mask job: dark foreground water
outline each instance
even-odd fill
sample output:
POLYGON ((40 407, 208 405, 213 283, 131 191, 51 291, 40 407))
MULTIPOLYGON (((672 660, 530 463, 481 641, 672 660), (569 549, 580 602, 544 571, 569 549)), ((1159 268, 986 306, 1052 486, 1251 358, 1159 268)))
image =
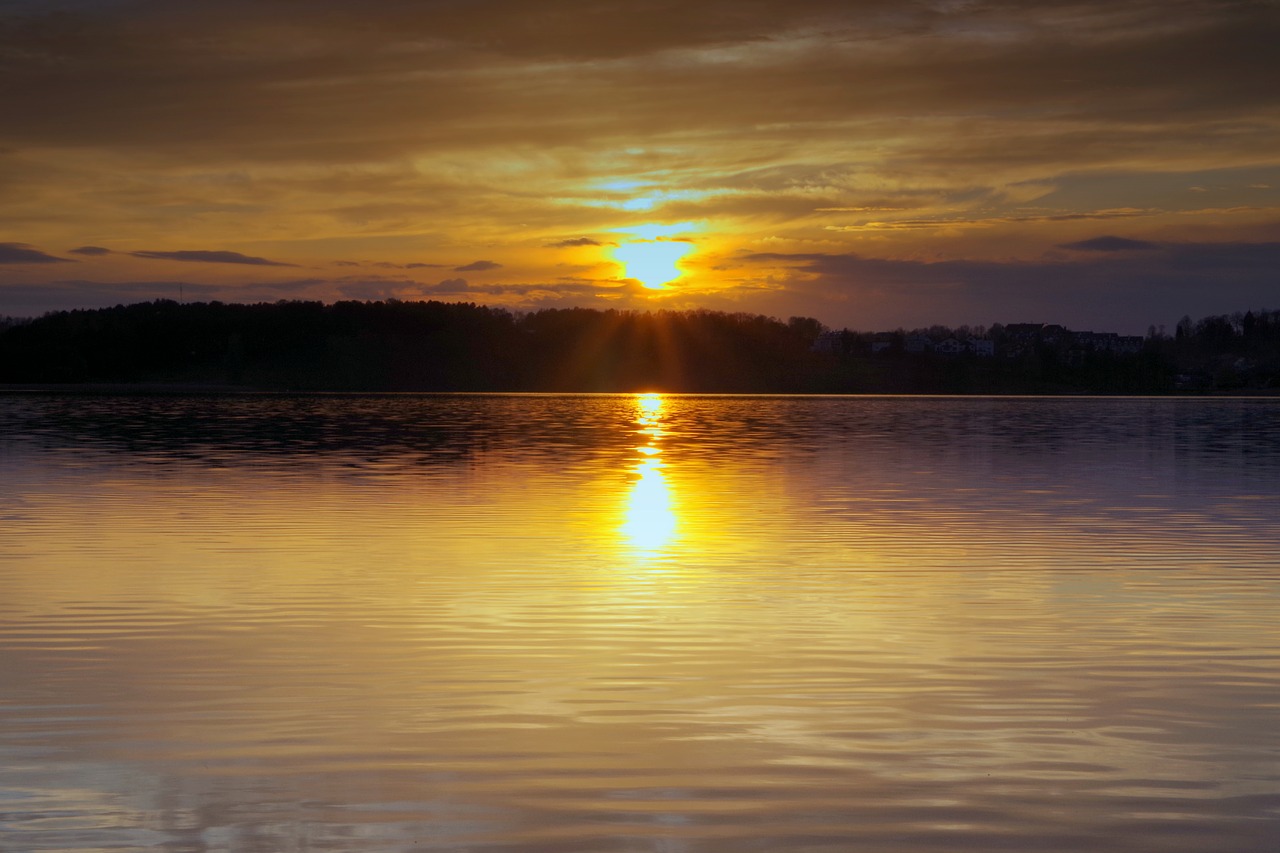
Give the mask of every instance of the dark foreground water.
POLYGON ((172 398, 0 396, 0 849, 8 851, 716 851, 1120 851, 1273 853, 1280 848, 1280 400, 460 396, 172 398))

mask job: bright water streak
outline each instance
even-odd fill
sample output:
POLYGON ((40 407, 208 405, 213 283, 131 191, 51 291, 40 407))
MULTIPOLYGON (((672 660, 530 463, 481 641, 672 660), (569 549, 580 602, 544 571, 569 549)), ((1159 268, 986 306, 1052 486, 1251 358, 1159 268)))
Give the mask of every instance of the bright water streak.
POLYGON ((1273 851, 1280 848, 1280 401, 605 397, 366 397, 124 398, 9 396, 0 400, 0 849, 20 851, 953 851, 1273 851))

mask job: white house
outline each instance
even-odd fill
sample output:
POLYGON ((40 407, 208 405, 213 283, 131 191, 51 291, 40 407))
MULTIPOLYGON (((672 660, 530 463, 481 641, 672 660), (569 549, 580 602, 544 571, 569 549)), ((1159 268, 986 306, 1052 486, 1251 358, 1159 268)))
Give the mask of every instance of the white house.
POLYGON ((910 353, 918 353, 932 351, 934 348, 933 342, 927 337, 922 335, 911 335, 905 339, 905 350, 910 353))

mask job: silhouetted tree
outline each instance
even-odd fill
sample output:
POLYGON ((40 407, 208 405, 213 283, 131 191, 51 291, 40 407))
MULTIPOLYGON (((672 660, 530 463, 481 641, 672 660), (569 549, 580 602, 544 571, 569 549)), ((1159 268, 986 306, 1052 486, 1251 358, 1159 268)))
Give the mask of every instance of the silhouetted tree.
POLYGON ((1058 328, 1053 339, 1028 340, 1025 328, 1015 337, 1004 326, 952 328, 940 325, 914 331, 938 341, 952 336, 962 340, 985 333, 997 346, 997 357, 905 352, 905 331, 873 334, 843 329, 832 345, 815 350, 813 344, 826 329, 817 320, 698 310, 645 312, 567 308, 517 314, 471 303, 379 301, 333 303, 286 301, 253 305, 156 301, 103 309, 53 312, 29 322, 0 317, 0 383, 170 382, 243 385, 266 389, 393 391, 579 391, 1025 393, 1156 393, 1171 391, 1280 388, 1280 312, 1260 310, 1179 322, 1174 340, 1151 328, 1141 353, 1104 351, 1078 346, 1058 328))

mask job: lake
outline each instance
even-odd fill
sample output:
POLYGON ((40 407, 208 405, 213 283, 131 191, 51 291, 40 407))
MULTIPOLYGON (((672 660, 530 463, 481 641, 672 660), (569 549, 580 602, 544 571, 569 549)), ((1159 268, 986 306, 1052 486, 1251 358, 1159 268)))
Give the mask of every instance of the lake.
POLYGON ((650 851, 662 853, 1009 850, 1270 853, 1280 848, 1280 399, 1221 399, 389 395, 123 396, 0 394, 0 849, 16 851, 650 851))

